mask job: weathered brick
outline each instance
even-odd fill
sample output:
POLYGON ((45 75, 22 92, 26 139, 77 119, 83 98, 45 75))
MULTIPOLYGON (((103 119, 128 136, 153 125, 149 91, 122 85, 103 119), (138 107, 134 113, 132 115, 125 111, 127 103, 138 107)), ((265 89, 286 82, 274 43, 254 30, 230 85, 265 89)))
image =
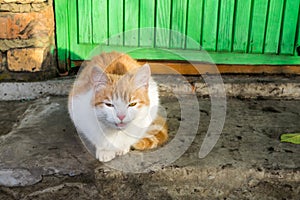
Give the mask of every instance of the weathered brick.
POLYGON ((7 54, 7 59, 8 69, 11 71, 21 71, 36 72, 41 70, 44 59, 47 53, 45 48, 27 48, 25 49, 13 49, 8 51, 7 54))
POLYGON ((0 0, 0 3, 18 3, 23 4, 34 3, 39 3, 48 1, 46 0, 0 0))
POLYGON ((21 13, 0 13, 0 39, 26 39, 42 37, 49 36, 53 35, 54 31, 54 16, 52 6, 48 6, 48 7, 39 12, 21 13))

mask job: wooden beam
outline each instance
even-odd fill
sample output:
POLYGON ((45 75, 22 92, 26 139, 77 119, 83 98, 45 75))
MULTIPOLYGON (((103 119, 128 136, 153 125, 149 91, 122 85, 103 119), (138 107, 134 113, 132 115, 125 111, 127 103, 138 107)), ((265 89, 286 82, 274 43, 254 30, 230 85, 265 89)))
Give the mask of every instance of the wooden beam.
MULTIPOLYGON (((291 74, 300 75, 300 65, 226 65, 220 64, 216 65, 204 63, 192 63, 177 61, 179 62, 169 61, 160 61, 162 62, 155 61, 151 61, 139 60, 138 62, 142 65, 149 62, 153 74, 178 74, 189 75, 212 74, 219 74, 217 73, 226 74, 263 74, 261 73, 270 74, 291 74)), ((72 66, 80 67, 83 61, 72 61, 72 66)))
MULTIPOLYGON (((159 62, 147 61, 150 65, 153 74, 175 74, 177 73, 185 75, 213 74, 219 73, 224 74, 260 74, 264 73, 269 74, 296 74, 300 75, 300 65, 224 65, 222 64, 216 65, 201 63, 195 63, 173 62, 159 62)), ((139 64, 144 64, 146 61, 140 61, 139 64)))

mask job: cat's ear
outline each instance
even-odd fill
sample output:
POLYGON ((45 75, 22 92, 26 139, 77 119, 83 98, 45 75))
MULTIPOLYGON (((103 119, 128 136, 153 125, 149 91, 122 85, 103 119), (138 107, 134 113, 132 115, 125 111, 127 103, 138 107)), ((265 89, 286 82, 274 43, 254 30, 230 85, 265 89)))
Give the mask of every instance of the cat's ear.
POLYGON ((96 90, 98 90, 106 86, 108 82, 108 80, 109 80, 107 76, 99 67, 95 66, 92 68, 91 75, 91 80, 93 85, 96 90))
POLYGON ((134 81, 136 88, 137 89, 143 87, 148 88, 150 76, 151 76, 151 72, 150 67, 148 63, 145 64, 137 70, 136 74, 134 76, 134 81))

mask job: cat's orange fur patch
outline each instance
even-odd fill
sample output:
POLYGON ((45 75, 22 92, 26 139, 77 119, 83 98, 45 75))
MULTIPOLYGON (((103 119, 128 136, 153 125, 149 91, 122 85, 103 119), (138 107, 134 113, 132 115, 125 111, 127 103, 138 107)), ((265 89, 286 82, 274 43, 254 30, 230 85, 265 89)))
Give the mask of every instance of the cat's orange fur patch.
POLYGON ((143 150, 152 149, 157 147, 163 144, 167 141, 168 137, 168 128, 165 119, 160 116, 157 116, 157 117, 152 123, 149 128, 147 133, 147 137, 142 139, 135 144, 133 146, 134 149, 139 150, 143 150))
POLYGON ((79 76, 76 83, 70 93, 70 96, 72 96, 83 93, 87 91, 93 86, 92 77, 92 73, 93 67, 97 66, 98 67, 109 76, 110 80, 113 82, 117 81, 121 76, 119 75, 123 75, 129 72, 139 68, 140 66, 136 61, 127 55, 115 52, 110 52, 112 53, 103 53, 97 56, 93 57, 91 61, 87 61, 87 62, 83 68, 84 70, 81 69, 79 76))

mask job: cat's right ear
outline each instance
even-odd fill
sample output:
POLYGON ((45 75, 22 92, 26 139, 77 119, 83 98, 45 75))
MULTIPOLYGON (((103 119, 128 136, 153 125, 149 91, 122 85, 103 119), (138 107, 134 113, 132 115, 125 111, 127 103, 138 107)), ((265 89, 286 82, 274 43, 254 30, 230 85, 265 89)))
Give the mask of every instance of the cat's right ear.
POLYGON ((107 85, 108 81, 109 80, 107 76, 99 67, 95 66, 94 66, 91 73, 91 77, 92 83, 94 87, 96 90, 100 90, 101 89, 107 85))

